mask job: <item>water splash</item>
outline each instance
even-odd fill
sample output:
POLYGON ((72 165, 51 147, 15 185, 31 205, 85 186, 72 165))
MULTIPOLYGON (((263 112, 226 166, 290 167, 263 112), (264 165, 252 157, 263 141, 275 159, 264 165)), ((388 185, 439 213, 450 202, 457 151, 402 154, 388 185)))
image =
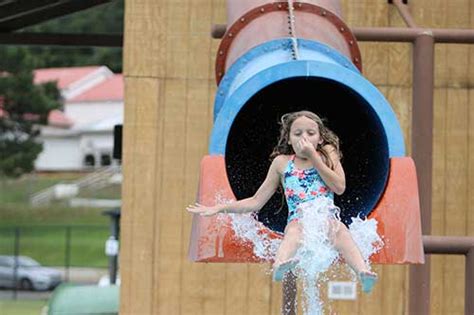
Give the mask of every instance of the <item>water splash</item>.
MULTIPOLYGON (((254 218, 253 214, 249 213, 241 214, 229 213, 231 214, 219 214, 217 221, 225 225, 226 218, 230 218, 230 224, 237 238, 250 242, 253 246, 253 250, 255 255, 263 260, 269 261, 274 259, 275 254, 281 242, 281 239, 275 238, 271 238, 268 234, 263 232, 269 229, 260 222, 254 218)), ((233 202, 234 200, 226 198, 222 194, 218 193, 215 198, 216 204, 227 204, 233 202)))
MULTIPOLYGON (((300 221, 303 232, 303 237, 302 244, 296 255, 300 262, 296 272, 298 276, 303 282, 304 300, 303 307, 304 313, 312 315, 323 314, 323 305, 319 297, 318 282, 331 265, 339 260, 340 254, 333 246, 333 241, 340 228, 346 228, 340 222, 340 209, 334 205, 333 200, 329 198, 320 198, 301 204, 300 207, 303 215, 300 221)), ((353 218, 353 223, 349 226, 349 230, 362 255, 368 266, 370 256, 379 250, 383 244, 381 239, 376 231, 377 227, 377 223, 375 219, 365 220, 358 218, 353 218)))
MULTIPOLYGON (((320 297, 319 285, 328 279, 324 275, 332 265, 339 261, 340 255, 333 245, 332 240, 340 226, 339 208, 335 206, 332 199, 328 198, 317 198, 319 199, 306 202, 299 205, 302 212, 302 217, 299 221, 303 231, 303 239, 296 255, 299 263, 294 272, 302 282, 304 300, 302 305, 304 314, 311 315, 323 314, 323 304, 320 297)), ((266 228, 250 214, 230 214, 232 227, 238 238, 251 242, 254 246, 254 252, 256 256, 266 260, 272 260, 282 240, 270 238, 268 234, 260 232, 266 228)), ((353 218, 349 230, 365 261, 368 265, 370 256, 382 248, 383 242, 377 232, 377 220, 370 219, 353 218)), ((357 278, 354 272, 354 278, 357 278)))
POLYGON ((254 245, 254 254, 258 257, 264 260, 269 260, 273 259, 277 250, 281 243, 281 239, 272 239, 266 233, 262 233, 266 228, 264 225, 249 214, 229 214, 232 220, 232 226, 234 231, 239 238, 249 241, 254 245))

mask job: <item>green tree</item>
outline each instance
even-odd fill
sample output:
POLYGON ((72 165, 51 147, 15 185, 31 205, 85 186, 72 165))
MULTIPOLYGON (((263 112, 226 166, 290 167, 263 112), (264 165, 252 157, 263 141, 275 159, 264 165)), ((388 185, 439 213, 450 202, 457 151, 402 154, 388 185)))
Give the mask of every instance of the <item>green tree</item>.
POLYGON ((9 49, 0 49, 0 176, 17 177, 32 171, 34 167, 34 161, 42 150, 42 145, 36 141, 39 131, 38 125, 47 123, 48 114, 52 110, 62 106, 60 94, 55 82, 35 85, 32 71, 34 64, 28 52, 23 48, 9 49))

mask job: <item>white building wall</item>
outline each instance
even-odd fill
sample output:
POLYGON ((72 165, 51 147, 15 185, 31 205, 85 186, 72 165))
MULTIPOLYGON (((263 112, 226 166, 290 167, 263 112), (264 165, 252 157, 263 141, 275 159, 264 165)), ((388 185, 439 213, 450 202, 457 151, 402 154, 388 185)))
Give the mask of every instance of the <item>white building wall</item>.
POLYGON ((40 141, 43 143, 43 150, 39 155, 35 162, 35 169, 39 171, 58 171, 81 170, 83 169, 82 155, 80 151, 79 141, 79 137, 75 136, 73 137, 66 137, 62 138, 54 137, 41 137, 40 141))
POLYGON ((82 125, 86 125, 92 123, 111 117, 118 115, 123 115, 123 101, 119 101, 115 102, 88 102, 66 103, 64 111, 66 115, 75 123, 74 127, 82 125))
POLYGON ((83 155, 92 154, 96 157, 96 161, 100 161, 100 154, 108 154, 112 155, 114 138, 113 137, 113 130, 109 130, 111 131, 106 131, 98 133, 84 133, 81 138, 81 144, 80 144, 83 155))

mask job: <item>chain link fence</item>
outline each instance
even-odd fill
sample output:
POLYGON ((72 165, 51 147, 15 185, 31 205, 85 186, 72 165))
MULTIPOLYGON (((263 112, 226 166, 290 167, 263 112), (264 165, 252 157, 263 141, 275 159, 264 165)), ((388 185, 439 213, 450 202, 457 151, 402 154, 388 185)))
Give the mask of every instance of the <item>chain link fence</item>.
MULTIPOLYGON (((47 267, 54 267, 62 272, 62 282, 70 282, 71 269, 76 270, 91 270, 104 269, 108 267, 109 260, 104 251, 105 243, 110 234, 109 226, 79 225, 57 226, 58 225, 44 226, 35 226, 18 226, 0 227, 0 256, 8 256, 12 257, 25 256, 29 257, 40 263, 40 265, 47 267)), ((2 276, 4 282, 8 277, 12 277, 11 273, 14 273, 15 268, 0 266, 0 287, 2 282, 2 276)), ((16 298, 17 285, 14 289, 13 298, 16 298)), ((16 281, 15 274, 13 274, 14 283, 20 283, 16 281)))

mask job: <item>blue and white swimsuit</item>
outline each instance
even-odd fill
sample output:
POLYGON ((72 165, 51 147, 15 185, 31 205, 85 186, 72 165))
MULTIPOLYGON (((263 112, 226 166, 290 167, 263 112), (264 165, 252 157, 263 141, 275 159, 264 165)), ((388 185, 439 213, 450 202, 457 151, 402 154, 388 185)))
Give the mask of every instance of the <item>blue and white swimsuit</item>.
POLYGON ((315 200, 321 198, 327 199, 328 197, 332 202, 334 198, 333 193, 324 182, 317 170, 313 167, 308 169, 298 169, 294 164, 295 155, 292 155, 289 160, 283 175, 283 187, 288 206, 289 213, 288 216, 288 223, 294 220, 299 220, 302 216, 302 208, 299 206, 306 202, 315 200))

